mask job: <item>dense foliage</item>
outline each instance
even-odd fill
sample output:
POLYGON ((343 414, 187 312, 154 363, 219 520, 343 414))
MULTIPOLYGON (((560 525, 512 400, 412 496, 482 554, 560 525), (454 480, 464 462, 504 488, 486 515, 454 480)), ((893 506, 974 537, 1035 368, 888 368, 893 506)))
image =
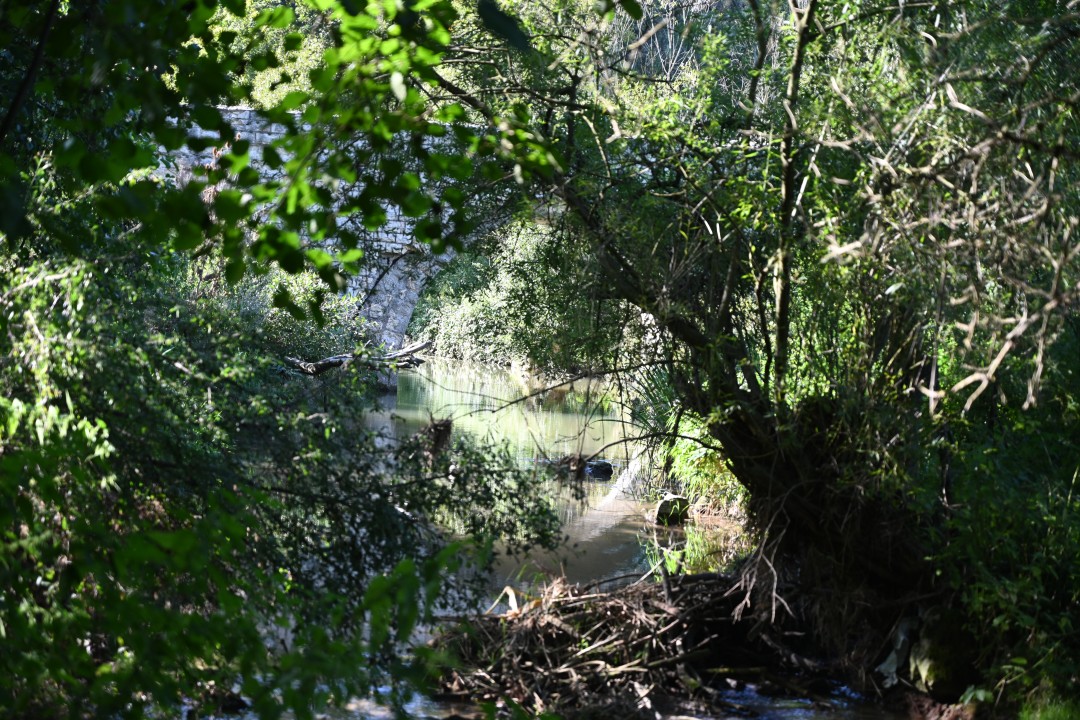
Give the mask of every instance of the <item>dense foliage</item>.
POLYGON ((56 258, 6 263, 3 470, 5 481, 2 617, 5 636, 3 706, 16 714, 38 715, 66 706, 72 715, 111 713, 139 715, 145 706, 220 700, 238 682, 263 715, 285 705, 304 713, 317 700, 314 682, 337 682, 327 692, 339 697, 372 692, 400 642, 433 606, 441 588, 466 595, 480 574, 447 575, 460 561, 462 546, 439 532, 436 517, 477 539, 500 537, 516 542, 551 541, 554 517, 542 502, 519 503, 534 490, 509 458, 461 445, 436 458, 423 436, 385 452, 383 439, 361 421, 370 404, 371 373, 349 370, 327 378, 292 376, 281 361, 289 353, 326 353, 354 346, 357 332, 351 302, 325 307, 326 324, 318 330, 271 305, 275 285, 288 284, 297 298, 310 291, 292 278, 254 279, 241 291, 224 287, 218 263, 100 255, 84 262, 56 258))
MULTIPOLYGON (((548 285, 570 269, 595 277, 588 294, 611 317, 632 306, 656 321, 650 364, 658 362, 678 403, 648 427, 662 426, 675 412, 704 428, 745 490, 760 543, 742 581, 758 619, 810 627, 817 643, 860 668, 873 667, 900 619, 920 618, 924 643, 937 651, 935 677, 909 677, 945 696, 993 697, 1043 684, 1064 692, 1075 687, 1080 658, 1071 640, 1080 583, 1062 560, 1076 544, 1076 309, 1077 295, 1077 84, 1061 71, 1078 54, 1079 19, 1071 3, 772 3, 753 1, 718 5, 646 3, 641 16, 612 15, 599 19, 577 2, 514 6, 533 51, 521 55, 484 43, 463 26, 446 62, 442 88, 488 121, 524 112, 557 152, 558 167, 529 177, 535 208, 563 207, 551 228, 558 238, 548 285)), ((536 292, 529 311, 539 318, 559 310, 536 292)))
POLYGON ((568 258, 560 236, 534 223, 512 223, 498 232, 484 244, 478 243, 459 256, 427 286, 410 324, 410 335, 420 340, 432 340, 437 354, 493 364, 513 365, 538 371, 557 371, 579 373, 609 369, 621 358, 640 358, 644 352, 641 340, 645 331, 639 315, 628 307, 602 302, 602 279, 586 257, 568 258))
MULTIPOLYGON (((268 714, 280 703, 303 710, 317 693, 369 690, 383 634, 352 644, 296 619, 315 611, 347 628, 369 612, 376 628, 411 628, 446 557, 427 543, 388 580, 372 581, 365 552, 394 560, 408 533, 356 543, 357 527, 415 527, 413 506, 370 503, 374 495, 441 501, 491 492, 481 478, 404 449, 395 460, 374 462, 356 426, 357 376, 334 388, 273 376, 272 360, 300 332, 273 308, 322 317, 323 348, 356 339, 321 291, 266 278, 269 268, 314 271, 332 292, 341 289, 394 209, 415 220, 414 236, 438 251, 508 217, 520 218, 443 319, 473 322, 481 332, 449 344, 487 342, 546 367, 659 367, 677 415, 705 433, 745 491, 759 546, 741 574, 749 610, 778 644, 785 622, 810 630, 805 650, 825 648, 857 669, 873 667, 901 620, 919 618, 925 673, 907 678, 948 696, 1080 687, 1074 611, 1080 592, 1073 556, 1078 538, 1076 369, 1078 92, 1070 69, 1079 52, 1080 17, 1073 1, 644 3, 453 3, 448 0, 282 3, 13 0, 0 14, 0 231, 4 236, 2 311, 3 627, 9 705, 26 714, 71 699, 72 714, 109 709, 128 713, 240 676, 268 714), (228 144, 234 138, 217 105, 248 102, 285 130, 261 157, 274 176, 257 173, 245 143, 234 143, 188 184, 171 188, 154 178, 155 151, 228 144), (258 274, 258 312, 247 316, 215 274, 234 284, 258 274), (268 654, 263 631, 277 620, 303 632, 292 650, 268 654), (326 567, 363 593, 325 593, 315 569, 326 567), (195 122, 218 137, 188 137, 195 122)), ((460 526, 485 532, 517 530, 517 517, 492 512, 460 526)))
MULTIPOLYGON (((273 49, 240 40, 210 18, 243 13, 245 3, 181 4, 137 1, 97 3, 15 2, 0 7, 0 113, 0 199, 3 205, 0 271, 0 707, 3 717, 141 717, 179 714, 183 705, 212 709, 246 698, 261 717, 307 716, 328 701, 373 694, 398 703, 438 658, 423 650, 402 654, 417 625, 429 620, 436 604, 468 603, 484 582, 483 567, 497 538, 508 548, 556 541, 557 519, 532 482, 503 451, 418 436, 398 440, 364 424, 376 377, 364 364, 365 329, 354 302, 334 295, 344 271, 362 260, 360 241, 302 247, 294 228, 318 198, 282 203, 279 221, 268 225, 270 193, 300 192, 301 180, 254 188, 261 180, 245 172, 245 147, 222 162, 238 185, 262 194, 262 205, 221 184, 225 169, 174 187, 156 177, 157 151, 207 142, 188 135, 191 115, 212 126, 219 115, 213 104, 245 99, 238 63, 269 62, 273 49), (286 356, 314 358, 356 350, 361 360, 342 371, 309 378, 289 369, 286 356)), ((406 171, 383 168, 384 185, 369 194, 424 205, 392 185, 406 171)), ((259 14, 247 32, 289 25, 291 10, 275 7, 259 14)), ((387 108, 369 120, 402 128, 387 108)), ((320 242, 326 234, 312 225, 305 241, 320 242)))

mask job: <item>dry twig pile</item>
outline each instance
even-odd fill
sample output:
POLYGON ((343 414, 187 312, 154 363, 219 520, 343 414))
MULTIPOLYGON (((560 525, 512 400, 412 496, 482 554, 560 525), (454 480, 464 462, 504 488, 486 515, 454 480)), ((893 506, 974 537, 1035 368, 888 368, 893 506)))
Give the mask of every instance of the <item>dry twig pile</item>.
POLYGON ((442 680, 447 694, 485 701, 507 696, 534 712, 553 710, 568 713, 587 707, 630 716, 645 712, 652 716, 653 703, 669 698, 708 695, 718 679, 762 671, 762 666, 773 662, 767 651, 759 652, 746 636, 748 623, 735 623, 731 613, 738 599, 728 596, 732 578, 711 574, 665 578, 663 583, 641 583, 612 592, 593 592, 558 581, 547 587, 541 596, 500 615, 483 615, 443 635, 438 643, 458 656, 461 666, 442 680))

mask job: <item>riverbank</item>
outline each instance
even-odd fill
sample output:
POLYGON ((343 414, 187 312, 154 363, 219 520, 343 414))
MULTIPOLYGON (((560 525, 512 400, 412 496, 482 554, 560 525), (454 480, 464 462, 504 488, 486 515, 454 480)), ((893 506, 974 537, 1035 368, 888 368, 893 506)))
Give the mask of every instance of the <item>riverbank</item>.
POLYGON ((813 654, 803 641, 805 634, 789 628, 784 632, 740 619, 750 599, 739 591, 738 577, 713 573, 675 576, 665 574, 608 592, 555 580, 535 597, 517 598, 508 612, 476 616, 448 630, 435 641, 436 646, 455 655, 462 663, 439 679, 440 699, 517 704, 529 714, 554 713, 565 718, 615 717, 640 720, 690 715, 696 718, 756 717, 846 720, 865 719, 972 720, 979 713, 976 705, 948 705, 906 688, 884 693, 856 693, 838 665, 813 654))
MULTIPOLYGON (((450 630, 441 642, 463 661, 441 681, 440 701, 519 703, 531 713, 555 711, 567 717, 669 717, 893 720, 897 718, 952 720, 975 717, 1018 718, 1017 706, 993 708, 993 697, 983 694, 984 706, 943 703, 909 685, 909 657, 899 658, 901 681, 888 690, 874 666, 890 656, 889 638, 858 665, 808 645, 814 628, 794 625, 780 606, 777 626, 754 625, 752 609, 740 623, 732 617, 745 593, 727 594, 737 582, 732 575, 709 574, 716 584, 706 592, 680 594, 682 569, 700 573, 707 568, 694 564, 690 534, 701 524, 715 524, 718 517, 696 516, 681 540, 642 553, 633 537, 640 537, 642 514, 624 501, 613 509, 606 483, 588 482, 589 501, 563 517, 565 530, 583 550, 567 564, 548 562, 533 583, 523 577, 522 565, 510 561, 494 585, 516 587, 513 604, 499 604, 500 614, 479 615, 450 630), (669 601, 662 583, 650 578, 626 589, 600 593, 589 581, 621 567, 642 566, 668 570, 675 596, 669 601), (582 585, 556 579, 562 570, 582 585), (687 639, 705 638, 705 644, 697 649, 687 639), (618 655, 629 645, 636 653, 618 655)), ((627 427, 597 414, 595 403, 574 403, 572 394, 540 393, 522 383, 519 374, 482 365, 436 358, 418 370, 403 373, 393 412, 399 423, 409 418, 409 433, 443 411, 456 414, 455 428, 480 438, 506 438, 523 463, 573 453, 590 454, 627 437, 594 433, 599 428, 627 427)), ((693 443, 694 424, 684 419, 680 433, 687 443, 666 448, 675 460, 668 469, 685 477, 718 473, 716 455, 693 443)), ((707 548, 712 568, 730 566, 751 549, 717 558, 714 547, 707 548)), ((1022 717, 1065 719, 1073 716, 1033 711, 1022 717)), ((786 588, 782 596, 794 604, 799 596, 786 588)))

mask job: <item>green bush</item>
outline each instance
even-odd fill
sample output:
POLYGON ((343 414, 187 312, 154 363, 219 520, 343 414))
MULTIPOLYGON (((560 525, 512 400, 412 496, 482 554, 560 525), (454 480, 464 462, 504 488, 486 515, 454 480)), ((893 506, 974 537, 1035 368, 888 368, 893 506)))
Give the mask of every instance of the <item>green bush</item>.
POLYGON ((640 315, 628 316, 624 305, 594 299, 598 274, 592 259, 570 252, 560 237, 561 230, 522 220, 503 229, 487 244, 476 246, 457 256, 424 290, 408 331, 415 338, 434 341, 435 351, 444 356, 502 365, 518 364, 538 370, 569 371, 595 370, 610 367, 630 343, 640 342, 640 315))
POLYGON ((382 683, 406 683, 431 659, 421 651, 405 664, 399 650, 444 592, 467 595, 477 590, 483 574, 450 572, 474 551, 477 564, 495 536, 517 544, 554 542, 558 532, 552 511, 504 452, 462 445, 434 454, 421 437, 395 447, 363 428, 362 415, 370 409, 371 376, 354 366, 313 378, 290 372, 285 356, 316 357, 353 350, 364 338, 350 303, 332 297, 323 303, 323 325, 302 322, 274 304, 283 286, 298 300, 318 300, 318 282, 307 276, 262 275, 235 287, 221 281, 219 261, 103 250, 87 260, 70 259, 41 242, 29 258, 10 255, 0 260, 0 625, 0 704, 8 717, 142 717, 149 713, 174 713, 182 702, 214 707, 235 688, 249 698, 260 716, 275 717, 286 707, 302 717, 329 699, 369 694, 382 683), (439 519, 469 534, 457 540, 440 530, 439 519))
POLYGON ((712 508, 736 518, 742 517, 745 511, 746 491, 733 476, 719 449, 711 441, 705 421, 682 408, 667 370, 662 366, 650 366, 636 371, 631 376, 627 388, 630 399, 630 418, 650 439, 648 443, 664 473, 655 479, 667 489, 686 494, 693 501, 703 501, 712 508))
POLYGON ((1072 720, 1080 716, 1080 702, 1055 700, 1044 700, 1035 702, 1024 707, 1019 716, 1019 720, 1072 720))
POLYGON ((1048 361, 1043 397, 1037 407, 1024 410, 1003 400, 1009 397, 1023 397, 1024 387, 1001 387, 998 399, 966 417, 950 419, 948 440, 941 443, 953 459, 946 478, 946 522, 938 559, 949 588, 957 588, 971 631, 981 650, 979 665, 987 669, 985 683, 1010 693, 1048 692, 1074 698, 1080 683, 1080 629, 1075 611, 1080 603, 1080 565, 1075 560, 1080 537, 1080 409, 1075 402, 1080 382, 1073 360, 1077 347, 1076 327, 1071 325, 1048 361))

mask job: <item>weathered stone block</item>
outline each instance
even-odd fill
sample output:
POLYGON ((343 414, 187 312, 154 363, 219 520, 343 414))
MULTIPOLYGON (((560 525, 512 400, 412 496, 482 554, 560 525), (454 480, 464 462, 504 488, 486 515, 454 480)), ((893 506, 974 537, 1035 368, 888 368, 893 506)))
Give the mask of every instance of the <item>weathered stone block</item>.
POLYGON ((656 524, 667 525, 684 523, 689 518, 690 502, 688 497, 667 493, 657 506, 653 519, 656 524))

